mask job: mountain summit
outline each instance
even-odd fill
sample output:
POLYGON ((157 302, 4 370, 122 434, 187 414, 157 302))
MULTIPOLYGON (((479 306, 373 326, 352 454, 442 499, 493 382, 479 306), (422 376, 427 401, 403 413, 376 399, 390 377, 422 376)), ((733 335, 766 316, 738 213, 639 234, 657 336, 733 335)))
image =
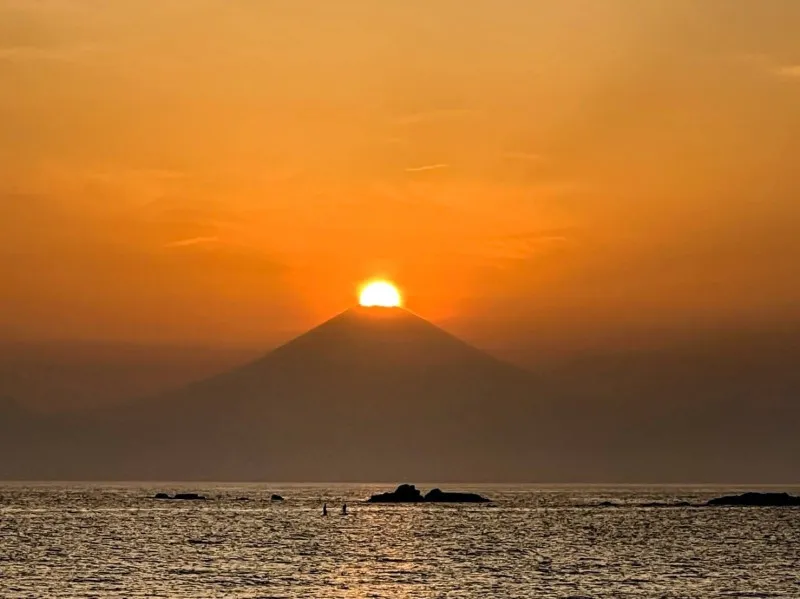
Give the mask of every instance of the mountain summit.
POLYGON ((255 369, 270 369, 277 365, 294 373, 294 364, 304 371, 313 368, 331 369, 358 369, 358 374, 366 375, 370 372, 380 372, 391 377, 415 374, 422 375, 436 369, 463 369, 472 371, 458 373, 466 377, 485 374, 487 370, 501 371, 507 376, 519 376, 522 371, 467 344, 404 308, 354 307, 344 312, 271 352, 249 367, 255 369))

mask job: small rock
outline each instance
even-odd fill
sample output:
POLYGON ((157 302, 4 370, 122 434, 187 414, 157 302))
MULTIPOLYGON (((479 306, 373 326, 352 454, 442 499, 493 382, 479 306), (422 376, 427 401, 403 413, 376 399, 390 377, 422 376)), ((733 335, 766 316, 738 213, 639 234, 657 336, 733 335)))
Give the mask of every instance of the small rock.
POLYGON ((739 495, 726 496, 715 498, 708 501, 706 505, 711 506, 735 506, 758 507, 779 507, 800 506, 800 497, 790 495, 787 493, 767 493, 750 492, 739 495))
POLYGON ((273 494, 271 497, 271 501, 279 502, 284 501, 284 498, 281 496, 277 494, 273 494))
POLYGON ((474 493, 444 492, 437 488, 427 493, 424 498, 425 502, 448 503, 487 503, 491 500, 474 493))
POLYGON ((183 493, 181 494, 176 494, 174 497, 175 500, 206 500, 206 497, 195 493, 183 493))

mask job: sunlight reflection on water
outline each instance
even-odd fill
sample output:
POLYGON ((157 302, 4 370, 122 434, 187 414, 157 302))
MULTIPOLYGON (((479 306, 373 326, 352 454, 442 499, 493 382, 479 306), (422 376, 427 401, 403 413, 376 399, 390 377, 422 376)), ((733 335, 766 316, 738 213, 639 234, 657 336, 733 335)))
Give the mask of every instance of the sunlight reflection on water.
POLYGON ((800 509, 706 508, 591 508, 603 500, 632 503, 681 500, 700 501, 732 490, 687 488, 472 487, 496 500, 492 505, 432 506, 365 505, 360 500, 391 485, 274 485, 7 485, 0 486, 0 598, 145 597, 185 598, 328 597, 335 598, 472 597, 800 597, 800 509), (164 502, 151 499, 154 492, 201 491, 211 499, 205 502, 164 502), (288 499, 283 504, 268 501, 275 491, 288 499), (322 501, 329 503, 331 516, 321 518, 322 501), (351 514, 342 517, 338 508, 346 500, 351 514))

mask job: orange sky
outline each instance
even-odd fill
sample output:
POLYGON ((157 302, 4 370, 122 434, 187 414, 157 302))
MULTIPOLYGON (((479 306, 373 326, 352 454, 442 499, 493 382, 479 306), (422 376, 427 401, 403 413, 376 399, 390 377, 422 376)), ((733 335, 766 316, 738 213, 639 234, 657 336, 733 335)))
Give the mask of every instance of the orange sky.
POLYGON ((800 304, 800 170, 800 3, 795 0, 650 0, 339 1, 131 0, 0 0, 0 334, 21 339, 99 339, 192 343, 254 344, 301 331, 353 303, 360 281, 380 274, 396 281, 414 311, 439 323, 458 318, 464 331, 496 330, 498 345, 523 331, 577 339, 583 330, 797 321, 800 304))

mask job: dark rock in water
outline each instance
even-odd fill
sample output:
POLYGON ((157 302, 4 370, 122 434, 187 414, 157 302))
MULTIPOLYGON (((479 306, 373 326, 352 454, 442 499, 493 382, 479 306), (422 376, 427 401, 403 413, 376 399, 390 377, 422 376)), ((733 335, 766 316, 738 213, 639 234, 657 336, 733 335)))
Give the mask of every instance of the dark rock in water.
POLYGON ((767 493, 749 492, 744 494, 720 497, 709 500, 706 505, 711 506, 740 506, 773 507, 800 506, 800 497, 790 495, 787 493, 767 493))
POLYGON ((407 484, 402 484, 393 492, 385 493, 371 496, 368 502, 373 503, 420 503, 424 502, 435 503, 486 503, 491 501, 479 495, 471 493, 458 493, 444 492, 439 489, 433 489, 427 495, 423 496, 419 490, 413 485, 407 484))
POLYGON ((281 496, 277 494, 273 494, 271 497, 271 501, 274 501, 279 502, 284 501, 284 498, 281 496))
POLYGON ((425 501, 422 494, 414 485, 406 484, 402 484, 393 492, 374 495, 367 501, 371 503, 416 503, 425 501))
POLYGON ((471 493, 449 492, 444 492, 437 488, 427 493, 424 498, 424 501, 428 502, 447 503, 488 503, 490 500, 477 494, 471 493))
POLYGON ((206 497, 198 494, 192 493, 184 493, 180 494, 176 494, 174 497, 175 500, 206 500, 206 497))
POLYGON ((161 492, 155 495, 154 498, 161 500, 206 500, 206 497, 194 493, 190 493, 176 494, 175 496, 171 496, 165 493, 161 492))
POLYGON ((618 504, 610 501, 604 501, 600 503, 599 502, 598 507, 619 507, 618 504))
POLYGON ((250 501, 250 499, 246 497, 240 497, 235 500, 241 502, 246 502, 250 501))

